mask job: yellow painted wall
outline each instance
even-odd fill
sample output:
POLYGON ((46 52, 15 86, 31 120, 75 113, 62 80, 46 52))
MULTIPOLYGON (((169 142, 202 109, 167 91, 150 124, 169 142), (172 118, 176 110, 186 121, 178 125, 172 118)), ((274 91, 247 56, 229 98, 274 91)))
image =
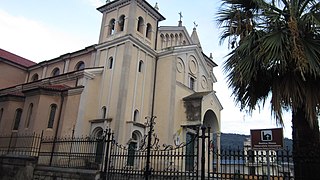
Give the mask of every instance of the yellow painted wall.
POLYGON ((24 70, 18 68, 7 64, 1 61, 0 62, 0 72, 1 70, 0 79, 0 89, 17 85, 25 82, 26 77, 28 73, 24 70))
MULTIPOLYGON (((13 130, 12 131, 13 127, 15 118, 15 113, 18 108, 23 108, 23 103, 22 101, 18 101, 12 100, 14 101, 4 101, 0 102, 0 109, 2 108, 4 109, 0 125, 0 133, 9 135, 13 130)), ((21 118, 19 128, 20 129, 22 122, 22 116, 21 118)))
POLYGON ((76 70, 76 66, 80 61, 84 62, 85 66, 85 68, 89 68, 92 67, 91 60, 92 62, 91 55, 93 54, 89 53, 87 54, 86 54, 72 58, 70 58, 69 63, 68 71, 67 72, 77 71, 76 70))

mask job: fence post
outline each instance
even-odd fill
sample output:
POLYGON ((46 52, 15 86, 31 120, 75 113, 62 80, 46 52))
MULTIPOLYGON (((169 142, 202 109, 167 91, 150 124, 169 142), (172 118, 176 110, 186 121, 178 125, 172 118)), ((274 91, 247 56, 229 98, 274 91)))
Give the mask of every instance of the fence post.
POLYGON ((206 127, 202 126, 201 129, 202 133, 201 138, 202 145, 201 150, 201 180, 204 180, 205 178, 205 137, 206 139, 205 133, 206 127))
POLYGON ((147 143, 147 156, 146 163, 145 176, 145 180, 148 180, 149 178, 150 173, 151 175, 150 162, 151 146, 152 134, 154 130, 153 130, 155 122, 154 123, 155 116, 151 116, 153 117, 150 117, 150 122, 148 123, 149 129, 147 143))
POLYGON ((105 140, 106 146, 105 154, 104 169, 104 179, 108 178, 107 177, 108 163, 109 154, 110 144, 111 142, 112 144, 113 137, 111 140, 111 135, 112 135, 110 127, 109 129, 106 129, 106 136, 105 134, 106 138, 105 140))
POLYGON ((71 143, 69 152, 68 157, 68 163, 67 167, 71 166, 70 165, 71 157, 72 150, 73 146, 72 148, 74 140, 74 133, 75 131, 73 127, 72 132, 71 143))
POLYGON ((56 139, 56 137, 54 137, 53 141, 53 145, 52 146, 50 158, 49 165, 50 167, 52 164, 53 156, 55 147, 56 139))
POLYGON ((211 144, 210 135, 211 131, 210 133, 210 127, 206 128, 208 129, 207 133, 208 131, 208 135, 207 138, 208 136, 207 144, 208 158, 207 167, 208 169, 207 168, 208 174, 208 180, 210 177, 210 157, 211 159, 210 154, 210 150, 211 144))
POLYGON ((199 155, 200 143, 200 139, 199 141, 200 137, 200 128, 197 128, 197 152, 196 156, 197 160, 196 158, 197 163, 196 168, 196 176, 198 179, 199 173, 199 155))
POLYGON ((35 149, 34 151, 36 145, 34 144, 36 144, 37 136, 35 132, 33 132, 32 137, 32 142, 30 147, 28 148, 30 148, 29 153, 30 156, 33 156, 34 154, 35 149))
POLYGON ((43 130, 42 130, 40 139, 38 148, 37 153, 38 160, 39 160, 40 152, 43 139, 43 130))

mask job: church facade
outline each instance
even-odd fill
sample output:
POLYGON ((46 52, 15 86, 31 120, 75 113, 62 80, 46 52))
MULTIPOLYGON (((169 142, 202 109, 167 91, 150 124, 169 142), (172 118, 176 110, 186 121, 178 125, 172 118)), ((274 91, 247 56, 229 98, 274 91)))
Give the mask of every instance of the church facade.
POLYGON ((0 134, 44 133, 44 136, 70 136, 72 132, 76 136, 87 135, 100 136, 105 128, 111 128, 117 141, 122 144, 139 143, 148 130, 146 123, 150 117, 155 117, 155 131, 160 139, 160 142, 170 144, 184 142, 194 134, 196 129, 201 126, 211 127, 214 134, 218 134, 217 143, 219 144, 220 127, 222 106, 219 101, 214 90, 215 77, 212 70, 217 66, 210 57, 204 54, 195 27, 190 36, 180 20, 178 26, 159 26, 159 22, 166 19, 158 11, 157 7, 153 7, 146 0, 114 0, 97 9, 102 13, 102 20, 98 44, 92 45, 78 51, 65 54, 53 59, 36 63, 0 49, 0 68, 1 72, 0 85, 0 134))

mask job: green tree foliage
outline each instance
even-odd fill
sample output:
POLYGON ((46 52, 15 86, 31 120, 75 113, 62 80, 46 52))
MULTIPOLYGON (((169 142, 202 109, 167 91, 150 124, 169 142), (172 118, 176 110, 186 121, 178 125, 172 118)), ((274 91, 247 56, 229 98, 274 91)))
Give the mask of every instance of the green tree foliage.
POLYGON ((290 109, 292 113, 295 171, 296 179, 312 179, 311 174, 320 176, 319 172, 320 166, 319 147, 320 149, 318 117, 320 104, 320 92, 317 87, 320 87, 320 5, 319 0, 222 0, 222 5, 217 16, 217 20, 222 30, 221 41, 227 40, 232 50, 228 55, 224 65, 224 69, 227 74, 228 82, 236 101, 240 104, 241 109, 251 111, 260 106, 265 104, 268 97, 271 96, 271 102, 272 112, 276 120, 279 124, 283 124, 282 114, 284 110, 290 109), (311 156, 304 156, 308 154, 311 156))

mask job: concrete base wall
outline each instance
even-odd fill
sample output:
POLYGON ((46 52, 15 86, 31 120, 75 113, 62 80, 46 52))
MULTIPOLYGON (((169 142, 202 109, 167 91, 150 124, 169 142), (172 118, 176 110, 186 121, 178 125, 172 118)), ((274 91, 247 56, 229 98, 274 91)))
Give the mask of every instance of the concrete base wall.
POLYGON ((99 180, 101 176, 101 172, 96 170, 77 169, 67 168, 48 167, 44 166, 37 166, 37 157, 9 156, 0 156, 0 180, 99 180))
POLYGON ((33 176, 33 179, 38 180, 99 180, 101 175, 100 176, 100 171, 94 170, 77 169, 67 168, 47 167, 41 166, 39 166, 35 168, 33 176))
POLYGON ((33 178, 33 174, 37 160, 37 158, 33 157, 13 156, 1 156, 0 159, 0 180, 21 180, 19 179, 28 180, 32 180, 33 178))

